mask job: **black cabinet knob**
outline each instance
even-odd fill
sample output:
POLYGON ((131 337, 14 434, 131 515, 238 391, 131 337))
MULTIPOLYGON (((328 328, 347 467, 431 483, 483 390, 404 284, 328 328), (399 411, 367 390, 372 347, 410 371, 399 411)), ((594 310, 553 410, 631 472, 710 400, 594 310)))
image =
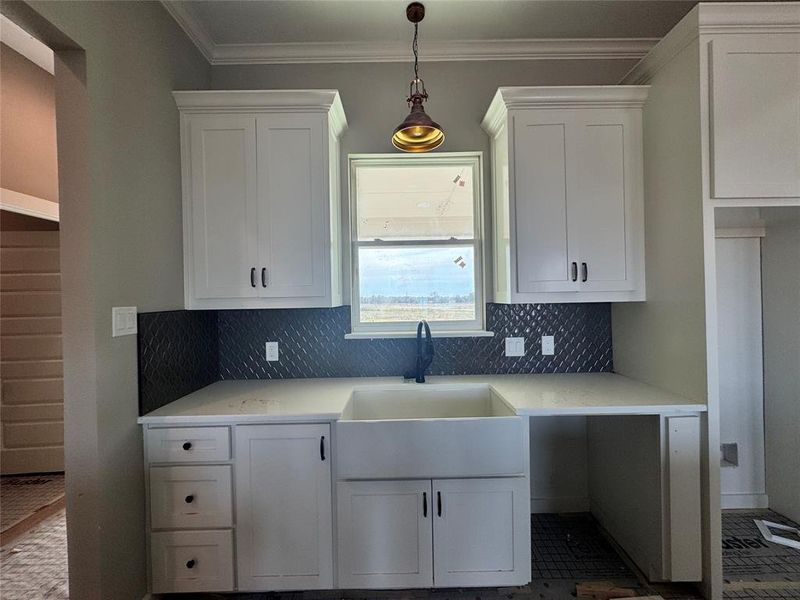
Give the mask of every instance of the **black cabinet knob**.
POLYGON ((183 450, 188 451, 192 448, 192 446, 191 442, 184 442, 182 446, 183 450))
POLYGON ((185 498, 185 502, 188 504, 193 502, 194 498, 194 496, 192 495, 187 495, 185 498))
POLYGON ((194 559, 190 559, 186 564, 187 569, 192 569, 195 565, 196 563, 194 559))

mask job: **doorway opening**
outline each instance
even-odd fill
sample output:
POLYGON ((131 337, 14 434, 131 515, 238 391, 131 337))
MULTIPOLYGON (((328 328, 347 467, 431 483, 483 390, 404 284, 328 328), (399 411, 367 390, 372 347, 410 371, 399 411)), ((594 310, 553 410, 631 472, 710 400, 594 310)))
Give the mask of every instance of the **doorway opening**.
POLYGON ((757 521, 765 521, 795 528, 800 520, 800 385, 798 378, 800 365, 800 225, 800 207, 720 208, 715 211, 721 462, 723 575, 727 593, 755 588, 800 591, 800 551, 768 539, 760 532, 757 521))

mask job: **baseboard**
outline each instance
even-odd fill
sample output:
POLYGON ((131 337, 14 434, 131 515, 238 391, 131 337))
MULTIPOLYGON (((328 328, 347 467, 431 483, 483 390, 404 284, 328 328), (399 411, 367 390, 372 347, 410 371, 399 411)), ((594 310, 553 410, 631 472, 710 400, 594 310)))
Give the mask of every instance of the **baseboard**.
POLYGON ((769 500, 767 494, 722 494, 721 501, 721 509, 763 509, 769 507, 769 500))
POLYGON ((565 497, 535 498, 531 497, 531 514, 544 513, 561 513, 584 512, 589 512, 590 504, 588 497, 565 497))

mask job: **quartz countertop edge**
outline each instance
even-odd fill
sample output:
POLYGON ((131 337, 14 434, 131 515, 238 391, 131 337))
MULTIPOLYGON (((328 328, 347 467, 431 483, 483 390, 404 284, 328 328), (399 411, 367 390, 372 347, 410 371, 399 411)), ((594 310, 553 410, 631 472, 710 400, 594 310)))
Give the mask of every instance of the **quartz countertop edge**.
MULTIPOLYGON (((222 380, 189 394, 138 418, 138 423, 148 425, 190 425, 240 423, 272 423, 327 422, 339 420, 355 388, 421 385, 411 382, 405 383, 398 377, 355 377, 349 378, 289 379, 277 380, 222 380)), ((511 406, 519 416, 574 416, 683 414, 705 412, 706 405, 615 373, 571 373, 560 374, 429 376, 426 384, 431 386, 469 384, 488 385, 511 406)))

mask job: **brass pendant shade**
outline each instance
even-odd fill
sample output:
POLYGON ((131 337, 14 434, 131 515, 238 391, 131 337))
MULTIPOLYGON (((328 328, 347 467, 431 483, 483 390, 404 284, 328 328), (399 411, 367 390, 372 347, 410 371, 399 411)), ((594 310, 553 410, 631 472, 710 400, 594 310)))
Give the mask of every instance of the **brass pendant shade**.
POLYGON ((444 132, 441 126, 437 123, 425 112, 423 104, 429 98, 423 81, 418 74, 418 24, 424 18, 425 10, 423 5, 418 2, 412 2, 406 9, 407 18, 414 24, 414 37, 412 47, 414 58, 414 78, 411 82, 407 102, 412 110, 400 125, 395 128, 392 137, 392 144, 401 151, 413 153, 422 153, 430 151, 440 146, 444 140, 444 132))
POLYGON ((440 125, 432 120, 430 116, 425 112, 423 105, 424 96, 417 94, 410 97, 411 106, 411 112, 402 123, 395 128, 392 138, 393 145, 399 150, 414 153, 421 153, 430 151, 440 146, 444 140, 444 133, 440 125))

